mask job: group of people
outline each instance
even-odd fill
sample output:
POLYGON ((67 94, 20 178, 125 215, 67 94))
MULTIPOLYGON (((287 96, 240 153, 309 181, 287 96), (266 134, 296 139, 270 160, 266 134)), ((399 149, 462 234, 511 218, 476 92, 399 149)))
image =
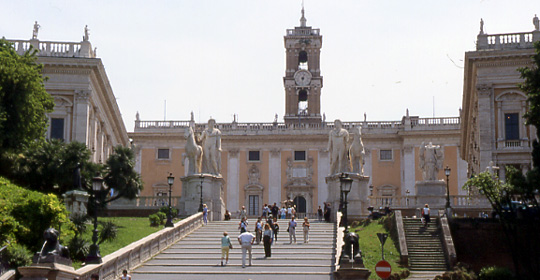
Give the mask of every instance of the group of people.
MULTIPOLYGON (((252 262, 252 245, 257 245, 263 242, 265 254, 265 258, 271 257, 271 247, 273 243, 278 241, 278 236, 280 228, 277 216, 270 214, 271 210, 265 213, 268 214, 258 217, 255 223, 253 233, 248 230, 248 223, 247 214, 242 214, 241 210, 241 220, 238 227, 240 234, 237 238, 242 250, 242 267, 245 268, 246 264, 246 258, 248 258, 248 265, 251 266, 252 262)), ((230 237, 227 232, 224 232, 221 241, 222 254, 221 259, 221 265, 223 266, 228 264, 229 250, 233 248, 230 237)), ((296 228, 298 224, 294 215, 292 215, 287 225, 287 231, 289 234, 289 244, 296 243, 296 228)), ((302 224, 304 243, 308 243, 309 241, 310 222, 306 216, 302 224)), ((243 207, 244 213, 245 213, 245 207, 243 207)))

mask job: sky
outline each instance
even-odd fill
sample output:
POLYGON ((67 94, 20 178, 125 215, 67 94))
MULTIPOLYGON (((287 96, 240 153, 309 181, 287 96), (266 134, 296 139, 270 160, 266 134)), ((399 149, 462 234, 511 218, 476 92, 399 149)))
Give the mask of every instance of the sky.
MULTIPOLYGON (((87 24, 90 31, 90 40, 104 66, 128 131, 133 131, 136 111, 142 120, 188 120, 193 110, 196 122, 205 122, 211 117, 220 122, 231 122, 235 113, 239 122, 272 122, 276 113, 282 122, 285 108, 285 94, 283 83, 285 72, 285 53, 283 37, 287 29, 300 25, 302 0, 274 0, 270 1, 248 0, 176 0, 134 1, 104 0, 89 1, 67 0, 0 0, 0 36, 9 39, 31 39, 34 20, 41 24, 38 39, 45 41, 80 42, 87 24)), ((410 1, 304 0, 306 25, 320 29, 323 39, 321 54, 321 74, 323 78, 321 109, 327 120, 360 121, 367 115, 367 121, 400 121, 408 108, 411 116, 430 117, 458 117, 463 95, 463 59, 466 51, 474 51, 481 17, 484 21, 484 32, 489 34, 523 32, 534 30, 532 20, 535 14, 540 14, 539 0, 523 1, 493 0, 416 0, 410 1)))

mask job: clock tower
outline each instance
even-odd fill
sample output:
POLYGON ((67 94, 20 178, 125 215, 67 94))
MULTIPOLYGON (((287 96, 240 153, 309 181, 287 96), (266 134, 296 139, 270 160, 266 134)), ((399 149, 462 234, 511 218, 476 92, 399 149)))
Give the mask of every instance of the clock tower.
POLYGON ((300 20, 300 26, 293 29, 287 29, 284 41, 286 52, 286 70, 284 80, 286 106, 284 119, 285 123, 321 123, 320 102, 321 89, 323 85, 322 77, 320 74, 320 51, 322 44, 322 37, 319 30, 306 25, 306 19, 304 15, 304 8, 302 7, 302 16, 300 20))

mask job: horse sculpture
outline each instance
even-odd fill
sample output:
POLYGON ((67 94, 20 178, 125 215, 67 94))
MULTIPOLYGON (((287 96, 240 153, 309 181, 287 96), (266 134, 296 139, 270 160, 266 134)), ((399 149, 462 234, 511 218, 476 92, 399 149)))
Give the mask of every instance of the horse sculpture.
POLYGON ((188 170, 188 175, 197 174, 201 172, 202 154, 202 147, 196 143, 194 133, 192 127, 186 127, 184 135, 187 140, 185 148, 186 157, 188 158, 189 167, 188 170))
POLYGON ((359 127, 354 130, 354 134, 352 143, 349 149, 353 173, 358 173, 363 175, 364 171, 364 164, 365 152, 363 143, 361 137, 361 128, 359 127))

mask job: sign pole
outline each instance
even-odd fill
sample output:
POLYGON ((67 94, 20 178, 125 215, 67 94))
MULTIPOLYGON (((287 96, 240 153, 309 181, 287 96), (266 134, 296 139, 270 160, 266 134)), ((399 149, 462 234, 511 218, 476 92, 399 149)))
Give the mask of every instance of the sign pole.
POLYGON ((385 260, 384 255, 384 245, 386 240, 388 236, 388 234, 384 233, 377 233, 377 235, 381 244, 381 248, 382 260, 385 260))

